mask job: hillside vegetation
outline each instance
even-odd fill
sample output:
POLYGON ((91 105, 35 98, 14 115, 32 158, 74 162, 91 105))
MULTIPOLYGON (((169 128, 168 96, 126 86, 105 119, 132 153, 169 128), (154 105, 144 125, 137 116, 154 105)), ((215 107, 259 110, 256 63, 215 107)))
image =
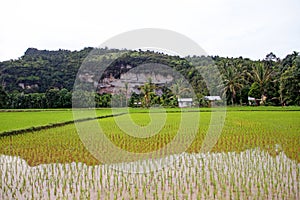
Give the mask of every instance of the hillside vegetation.
MULTIPOLYGON (((298 53, 294 52, 281 59, 270 53, 262 60, 252 60, 245 58, 225 58, 217 56, 195 56, 183 58, 149 51, 129 51, 114 49, 102 49, 86 48, 80 51, 57 50, 57 51, 39 50, 30 47, 20 59, 0 62, 0 108, 67 108, 73 106, 71 101, 74 83, 76 76, 87 77, 93 77, 97 71, 97 65, 92 66, 90 71, 78 71, 81 65, 92 51, 99 57, 104 56, 109 65, 102 77, 118 79, 130 69, 146 63, 158 63, 168 66, 181 73, 186 80, 191 84, 195 93, 194 101, 197 105, 206 106, 207 102, 203 101, 203 96, 219 94, 228 104, 237 105, 248 104, 248 96, 260 99, 256 104, 273 105, 300 105, 300 58, 298 53), (221 76, 221 83, 218 76, 212 78, 209 91, 203 77, 213 73, 212 66, 217 66, 221 76)), ((134 102, 142 102, 145 107, 155 104, 173 107, 178 105, 177 98, 184 95, 184 89, 177 85, 177 93, 167 88, 161 87, 160 90, 164 95, 156 95, 158 85, 150 82, 139 88, 140 93, 125 94, 126 103, 117 106, 129 105, 134 106, 134 102)), ((110 107, 112 95, 108 92, 101 93, 95 90, 96 107, 110 107)), ((97 58, 93 58, 91 65, 97 63, 97 58)), ((102 80, 91 80, 97 83, 102 80)), ((83 93, 83 97, 90 94, 83 93)))

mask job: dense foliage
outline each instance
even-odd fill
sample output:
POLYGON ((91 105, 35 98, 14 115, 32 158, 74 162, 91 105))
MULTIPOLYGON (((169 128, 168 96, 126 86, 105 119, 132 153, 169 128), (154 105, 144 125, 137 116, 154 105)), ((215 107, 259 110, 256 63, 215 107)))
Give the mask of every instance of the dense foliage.
MULTIPOLYGON (((129 65, 133 67, 148 63, 159 63, 171 67, 182 74, 189 82, 192 86, 197 96, 196 102, 200 105, 206 105, 203 96, 213 94, 221 90, 220 96, 227 101, 228 104, 248 104, 248 96, 258 99, 254 104, 273 105, 300 105, 300 56, 296 51, 288 55, 283 59, 278 58, 272 53, 268 54, 265 59, 256 61, 241 57, 237 58, 225 58, 217 56, 197 56, 182 58, 149 51, 128 51, 115 60, 115 55, 126 51, 123 50, 111 49, 103 48, 105 49, 97 49, 97 55, 108 55, 106 59, 112 62, 104 74, 104 76, 112 75, 118 79, 122 73, 124 73, 129 70, 123 67, 129 65), (210 81, 210 87, 209 91, 202 77, 213 74, 212 66, 217 66, 222 78, 221 83, 218 76, 212 77, 210 81)), ((81 64, 91 51, 96 49, 86 48, 80 51, 76 51, 60 50, 56 51, 38 50, 33 48, 29 48, 22 57, 16 60, 12 60, 0 62, 0 108, 67 108, 72 106, 72 93, 75 79, 81 64)), ((145 83, 145 86, 141 87, 141 94, 131 94, 129 99, 124 98, 124 103, 134 107, 136 102, 141 102, 143 106, 148 107, 154 104, 158 104, 166 106, 177 106, 177 99, 179 95, 165 88, 160 89, 165 92, 159 96, 155 94, 156 85, 145 83)), ((109 107, 112 102, 111 94, 93 94, 95 98, 96 107, 109 107)), ((82 93, 82 99, 92 94, 82 93)), ((83 107, 91 106, 90 102, 87 102, 83 107)), ((86 74, 91 74, 94 72, 83 72, 86 74)))

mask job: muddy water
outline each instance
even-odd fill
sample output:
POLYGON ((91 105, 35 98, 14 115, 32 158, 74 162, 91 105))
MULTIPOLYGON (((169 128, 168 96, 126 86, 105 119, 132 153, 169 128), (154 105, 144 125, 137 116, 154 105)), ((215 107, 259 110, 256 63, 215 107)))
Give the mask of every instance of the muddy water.
POLYGON ((300 199, 300 164, 290 159, 282 152, 276 157, 272 157, 267 153, 258 149, 253 149, 238 153, 231 152, 227 153, 183 154, 171 156, 160 160, 150 160, 131 163, 123 163, 111 165, 88 166, 81 163, 59 164, 50 164, 31 167, 23 160, 17 157, 0 155, 0 199, 99 199, 127 199, 131 198, 138 199, 278 199, 300 199))

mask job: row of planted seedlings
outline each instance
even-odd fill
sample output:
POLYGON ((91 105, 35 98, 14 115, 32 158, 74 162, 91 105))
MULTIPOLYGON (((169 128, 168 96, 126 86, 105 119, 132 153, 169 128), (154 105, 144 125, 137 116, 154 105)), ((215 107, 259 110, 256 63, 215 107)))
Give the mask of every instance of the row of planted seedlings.
MULTIPOLYGON (((130 198, 147 199, 151 198, 158 199, 199 199, 223 198, 227 199, 238 198, 250 198, 299 199, 299 165, 295 160, 291 160, 278 148, 277 156, 273 157, 262 149, 243 150, 245 140, 229 128, 220 136, 221 142, 216 145, 217 150, 227 149, 230 145, 234 144, 240 153, 215 153, 193 154, 170 155, 165 162, 167 165, 159 166, 162 162, 155 160, 148 160, 132 163, 125 163, 110 165, 100 165, 88 166, 80 163, 63 164, 59 163, 30 167, 23 161, 18 158, 8 157, 1 157, 1 199, 24 198, 52 199, 57 198, 80 199, 84 198, 101 199, 126 199, 130 198)), ((171 140, 177 127, 177 121, 168 122, 165 132, 152 141, 148 141, 150 146, 140 150, 141 146, 147 146, 145 141, 124 137, 116 127, 107 122, 107 131, 109 135, 116 144, 136 152, 150 151, 163 145, 171 140)), ((44 143, 47 135, 49 140, 53 136, 55 140, 49 141, 55 144, 44 150, 49 150, 56 146, 58 155, 73 148, 73 159, 79 158, 86 163, 90 155, 80 153, 84 149, 78 146, 79 138, 72 135, 72 140, 66 146, 63 142, 69 140, 69 130, 65 130, 55 134, 47 131, 35 138, 35 144, 44 143)), ((257 138, 251 141, 262 142, 261 133, 255 133, 260 130, 263 134, 270 135, 268 131, 261 128, 248 132, 242 137, 257 138)), ((39 152, 26 149, 25 154, 38 157, 39 152)), ((30 139, 22 137, 20 144, 26 145, 30 139)), ((204 128, 196 138, 201 141, 205 132, 204 128)), ((192 150, 199 149, 201 143, 194 142, 192 150)), ((285 143, 292 144, 291 137, 285 143)), ((179 141, 185 142, 185 138, 179 141)), ((56 156, 48 155, 57 158, 56 156)))
POLYGON ((88 166, 81 163, 59 164, 47 164, 31 167, 23 160, 17 157, 5 156, 0 157, 1 182, 0 199, 55 199, 59 198, 78 199, 86 198, 99 199, 120 199, 124 198, 147 199, 151 198, 158 199, 216 199, 231 199, 235 198, 240 199, 250 198, 257 199, 299 199, 300 165, 296 162, 289 159, 282 151, 278 156, 273 157, 263 150, 253 149, 238 153, 205 153, 191 154, 185 153, 160 159, 139 161, 130 163, 88 166))
POLYGON ((74 125, 67 125, 67 126, 51 129, 34 132, 12 136, 0 137, 1 154, 19 156, 27 161, 30 166, 34 166, 39 164, 58 163, 82 162, 90 165, 93 164, 100 164, 88 151, 82 143, 75 129, 74 125))
MULTIPOLYGON (((0 138, 1 154, 8 155, 14 155, 22 157, 31 165, 60 162, 62 163, 75 161, 90 164, 99 164, 89 153, 81 141, 74 125, 67 126, 25 134, 0 138)), ((299 146, 300 141, 299 132, 299 126, 297 123, 291 124, 270 124, 262 122, 257 122, 250 120, 242 122, 243 126, 236 126, 238 123, 229 117, 224 126, 223 131, 219 138, 215 146, 212 150, 214 152, 229 152, 233 151, 238 152, 257 147, 267 150, 270 154, 276 156, 282 150, 291 158, 299 162, 300 161, 299 146)), ((108 123, 101 124, 105 130, 109 139, 117 146, 129 151, 140 152, 147 152, 159 149, 173 140, 178 129, 178 120, 175 113, 172 115, 160 133, 149 138, 136 139, 123 133, 117 125, 113 123, 113 119, 109 118, 101 120, 108 123)), ((198 134, 188 150, 188 152, 199 152, 207 131, 209 123, 203 125, 200 121, 200 128, 198 134)), ((140 121, 147 121, 147 118, 140 114, 139 117, 140 121)), ((184 138, 178 142, 184 142, 184 138)))

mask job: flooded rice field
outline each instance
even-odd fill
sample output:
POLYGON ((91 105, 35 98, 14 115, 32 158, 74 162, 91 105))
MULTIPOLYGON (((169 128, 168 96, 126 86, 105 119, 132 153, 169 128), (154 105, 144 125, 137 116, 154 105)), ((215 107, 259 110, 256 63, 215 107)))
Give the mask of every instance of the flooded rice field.
POLYGON ((81 163, 59 164, 46 164, 30 167, 22 158, 3 155, 0 156, 0 176, 1 180, 0 193, 0 199, 300 199, 300 164, 289 159, 282 151, 275 157, 259 149, 252 149, 237 153, 232 152, 224 153, 214 153, 184 154, 170 156, 159 160, 151 160, 138 162, 90 166, 81 163))

